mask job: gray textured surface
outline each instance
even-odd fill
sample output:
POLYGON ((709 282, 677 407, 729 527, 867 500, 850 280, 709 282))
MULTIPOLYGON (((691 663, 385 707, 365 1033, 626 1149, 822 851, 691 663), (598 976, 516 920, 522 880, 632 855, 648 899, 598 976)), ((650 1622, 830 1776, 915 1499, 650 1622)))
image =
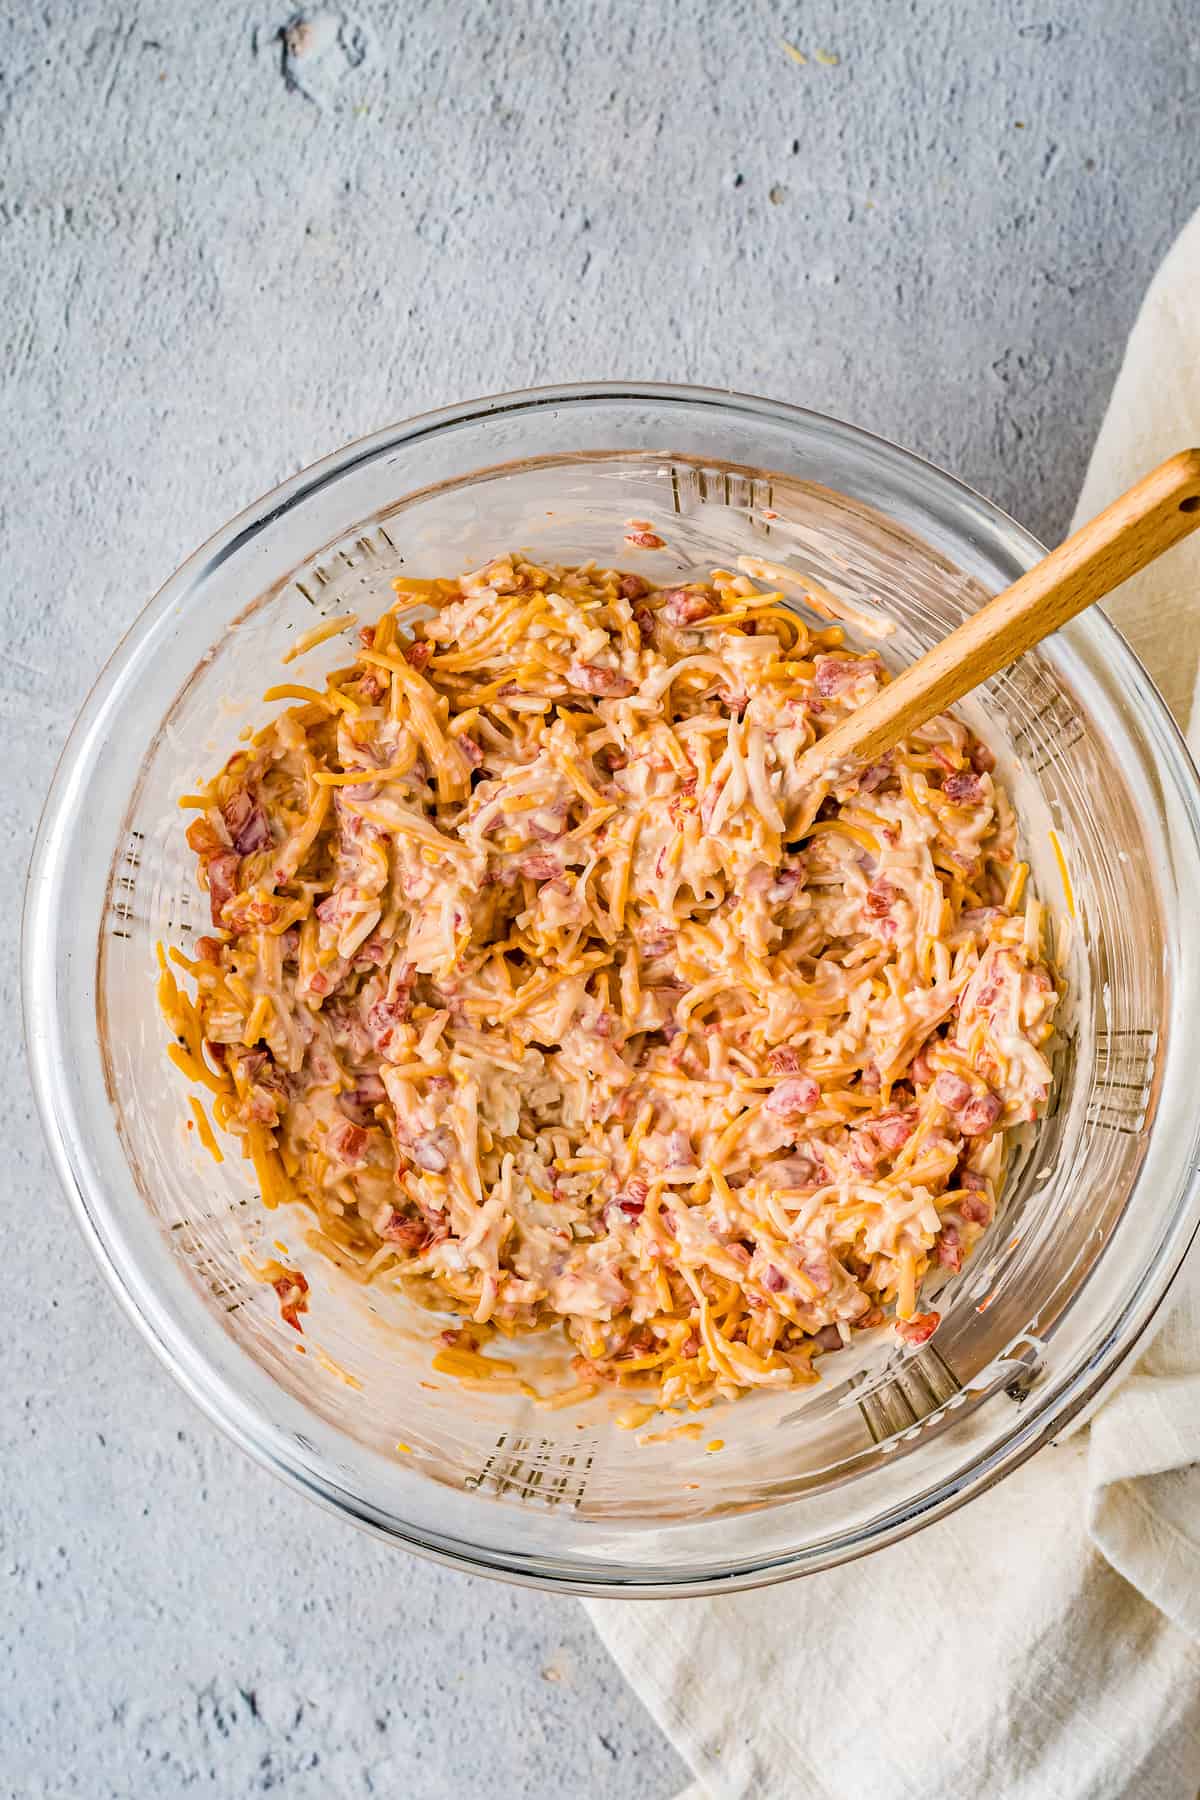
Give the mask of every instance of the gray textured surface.
MULTIPOLYGON (((359 0, 315 22, 307 55, 284 54, 289 5, 64 3, 10 7, 0 19, 0 289, 3 606, 0 727, 12 845, 0 877, 10 927, 38 805, 68 722, 117 634, 185 552, 249 499, 344 439, 431 404, 538 381, 627 374, 728 384, 795 399, 868 424, 954 467, 1046 535, 1063 527, 1142 287, 1200 193, 1200 16, 1191 0, 1017 0, 683 4, 393 4, 359 0), (784 35, 809 55, 801 68, 779 48, 784 35)), ((16 1796, 409 1795, 660 1795, 683 1773, 570 1605, 435 1571, 344 1530, 247 1464, 189 1409, 109 1301, 47 1170, 19 1061, 11 932, 0 970, 9 1187, 0 1289, 0 1790, 16 1796)))

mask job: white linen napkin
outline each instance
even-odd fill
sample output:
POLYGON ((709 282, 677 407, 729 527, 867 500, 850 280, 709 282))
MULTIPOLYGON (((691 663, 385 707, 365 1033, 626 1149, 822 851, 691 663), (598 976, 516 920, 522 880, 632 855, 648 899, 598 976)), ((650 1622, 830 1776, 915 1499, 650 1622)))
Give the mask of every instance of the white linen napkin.
MULTIPOLYGON (((1077 1434, 1049 1447, 990 1492, 915 1537, 846 1567, 781 1586, 712 1600, 586 1602, 591 1618, 620 1667, 700 1779, 684 1800, 803 1795, 805 1800, 983 1800, 1195 1800, 1200 1786, 1200 1257, 1194 1255, 1174 1288, 1168 1320, 1131 1375, 1077 1434)), ((1078 519, 1087 518, 1167 454, 1200 440, 1200 220, 1196 215, 1157 274, 1134 328, 1080 498, 1078 519)), ((1200 533, 1127 586, 1108 607, 1182 722, 1192 710, 1200 637, 1200 539, 1200 533)), ((1200 703, 1191 741, 1200 750, 1200 703)))

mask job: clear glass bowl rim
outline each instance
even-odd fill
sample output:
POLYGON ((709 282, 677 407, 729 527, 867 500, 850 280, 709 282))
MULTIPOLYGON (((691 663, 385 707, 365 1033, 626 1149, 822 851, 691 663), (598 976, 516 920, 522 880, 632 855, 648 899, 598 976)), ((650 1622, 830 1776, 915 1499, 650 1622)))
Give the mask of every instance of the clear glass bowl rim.
MULTIPOLYGON (((63 879, 60 823, 69 806, 82 750, 106 715, 126 669, 173 607, 198 603, 205 578, 269 525, 354 469, 439 432, 506 413, 538 413, 602 402, 673 404, 822 433, 829 440, 883 459, 898 479, 907 471, 948 506, 981 513, 1033 562, 1046 548, 999 507, 951 474, 881 436, 807 408, 735 391, 668 383, 590 382, 517 390, 428 411, 358 439, 313 463, 248 506, 188 557, 141 610, 105 663, 64 744, 43 808, 27 878, 22 926, 22 997, 26 1047, 41 1124, 58 1176, 91 1249, 123 1308, 174 1378, 215 1424, 258 1462, 324 1506, 375 1534, 438 1563, 536 1588, 601 1597, 655 1598, 739 1591, 827 1568, 899 1540, 958 1507, 1014 1470, 1090 1406, 1145 1336, 1200 1229, 1200 1167, 1194 1164, 1175 1198, 1173 1223, 1126 1310, 1113 1322, 1100 1348, 1049 1407, 1024 1406, 1005 1440, 969 1470, 854 1533, 719 1579, 639 1579, 619 1570, 604 1582, 507 1561, 468 1543, 434 1543, 412 1533, 403 1520, 365 1506, 332 1478, 316 1478, 192 1346, 189 1362, 167 1338, 148 1294, 138 1294, 111 1248, 106 1197, 89 1181, 71 1136, 58 1115, 52 1082, 55 1051, 55 971, 38 952, 51 934, 49 911, 56 883, 63 879)), ((1105 653, 1120 665, 1184 804, 1186 826, 1200 846, 1200 778, 1180 731, 1134 651, 1095 607, 1078 622, 1104 641, 1105 653)))

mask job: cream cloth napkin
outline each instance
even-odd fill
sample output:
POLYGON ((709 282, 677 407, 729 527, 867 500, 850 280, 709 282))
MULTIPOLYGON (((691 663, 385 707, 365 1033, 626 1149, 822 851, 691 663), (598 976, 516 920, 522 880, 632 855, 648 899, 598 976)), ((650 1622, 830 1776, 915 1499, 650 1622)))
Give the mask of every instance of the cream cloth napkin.
MULTIPOLYGON (((1133 1372, 1081 1431, 1046 1449, 995 1489, 915 1537, 857 1563, 786 1585, 713 1600, 587 1603, 593 1621, 618 1664, 700 1779, 685 1800, 803 1795, 804 1800, 986 1800, 1195 1800, 1200 1786, 1200 1258, 1194 1256, 1172 1291, 1171 1315, 1133 1372)), ((1078 517, 1088 517, 1165 455, 1200 440, 1200 218, 1197 214, 1176 244, 1150 289, 1131 337, 1080 499, 1078 517)), ((1108 608, 1183 722, 1192 708, 1200 640, 1200 533, 1121 592, 1108 608)))

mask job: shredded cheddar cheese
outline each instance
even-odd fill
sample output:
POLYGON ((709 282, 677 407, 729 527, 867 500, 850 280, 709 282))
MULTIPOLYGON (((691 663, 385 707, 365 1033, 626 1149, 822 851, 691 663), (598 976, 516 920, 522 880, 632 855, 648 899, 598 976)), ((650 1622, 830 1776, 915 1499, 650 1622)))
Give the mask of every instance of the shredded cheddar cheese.
POLYGON ((195 1095, 190 1095, 189 1102, 200 1142, 218 1164, 224 1161, 224 1157, 201 1102, 195 1095))
MULTIPOLYGON (((1059 986, 1042 959, 1042 913, 1017 852, 1015 820, 983 747, 953 718, 935 719, 874 768, 845 774, 821 802, 794 778, 803 751, 887 679, 879 656, 844 649, 841 626, 812 629, 780 597, 798 578, 765 563, 664 590, 614 570, 539 567, 514 555, 454 581, 403 577, 394 607, 359 633, 362 651, 323 686, 276 685, 265 698, 295 702, 184 798, 214 931, 159 961, 159 995, 177 1068, 209 1093, 214 1120, 251 1161, 265 1208, 299 1202, 313 1216, 307 1244, 358 1283, 401 1283, 453 1318, 432 1366, 455 1381, 563 1405, 616 1383, 634 1396, 629 1423, 755 1389, 812 1382, 814 1359, 886 1320, 914 1344, 937 1327, 921 1296, 959 1268, 992 1218, 1003 1178, 1005 1130, 1035 1116, 1051 1081, 1046 1055, 1059 986), (540 1397, 488 1343, 560 1325, 576 1350, 573 1388, 540 1397)), ((887 627, 802 581, 809 608, 879 637, 887 627)), ((271 1266, 270 1278, 297 1328, 309 1294, 298 1271, 271 1266)), ((288 658, 357 623, 346 616, 303 635, 288 658)), ((199 1098, 192 1100, 200 1142, 222 1154, 199 1098)))
POLYGON ((287 664, 340 633, 352 629, 358 622, 358 614, 351 613, 329 619, 299 636, 280 659, 283 664, 287 664))

